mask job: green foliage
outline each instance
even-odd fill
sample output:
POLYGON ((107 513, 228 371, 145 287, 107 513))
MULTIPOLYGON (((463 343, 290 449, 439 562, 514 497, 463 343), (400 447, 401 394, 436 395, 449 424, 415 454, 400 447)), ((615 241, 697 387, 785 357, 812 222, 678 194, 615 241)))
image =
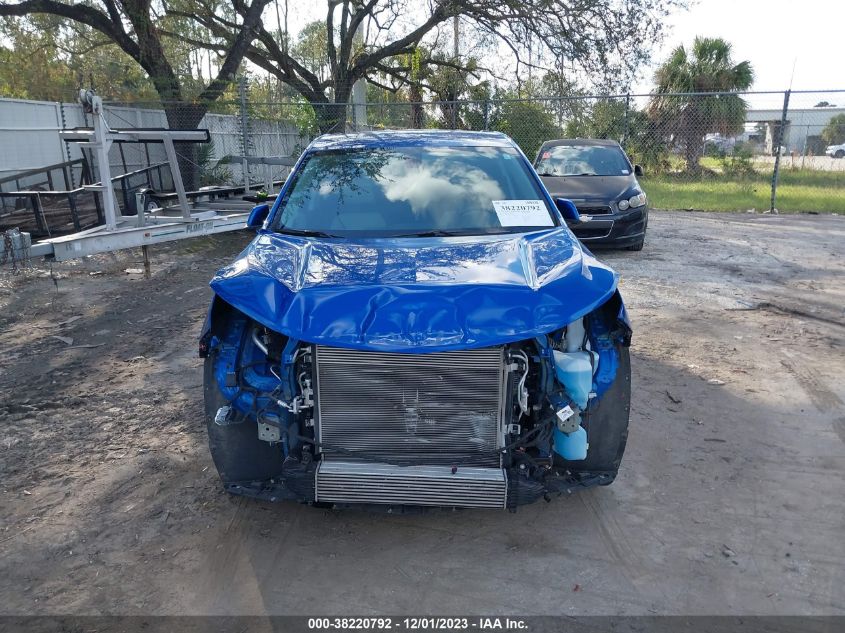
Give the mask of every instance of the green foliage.
POLYGON ((582 107, 578 115, 568 120, 564 129, 566 138, 589 138, 623 140, 625 133, 626 104, 624 99, 602 99, 592 102, 586 101, 586 107, 582 107))
POLYGON ((638 111, 632 107, 628 114, 628 130, 623 145, 626 151, 633 162, 642 166, 647 174, 661 174, 667 172, 671 168, 669 147, 664 137, 656 132, 656 126, 646 112, 638 111))
POLYGON ((329 72, 327 61, 327 50, 328 40, 325 20, 317 20, 306 24, 300 32, 291 51, 292 55, 301 62, 303 66, 316 75, 322 80, 326 78, 329 72))
POLYGON ((736 146, 732 154, 727 154, 719 158, 721 170, 721 176, 726 176, 739 181, 759 180, 761 174, 755 168, 753 162, 753 155, 750 150, 741 146, 736 146))
POLYGON ((410 121, 410 108, 406 91, 390 91, 370 83, 367 86, 367 119, 368 125, 378 128, 391 129, 397 129, 409 127, 410 121))
POLYGON ((579 99, 568 102, 568 109, 572 113, 565 126, 563 136, 567 138, 590 138, 619 140, 633 162, 640 165, 650 174, 665 173, 670 167, 668 145, 663 137, 656 132, 656 126, 645 112, 637 110, 631 102, 626 106, 625 99, 602 99, 589 102, 579 99))
POLYGON ((734 63, 731 56, 732 48, 731 44, 720 38, 696 37, 689 52, 682 44, 673 50, 668 60, 657 69, 655 76, 658 92, 715 92, 748 90, 753 83, 754 75, 750 62, 746 61, 734 63))
MULTIPOLYGON (((663 209, 696 209, 712 211, 745 211, 751 209, 762 211, 768 209, 770 204, 770 174, 759 173, 752 179, 735 178, 730 174, 692 181, 680 179, 671 175, 647 176, 642 182, 653 207, 663 209)), ((845 204, 842 193, 845 182, 845 172, 799 169, 782 169, 779 181, 776 206, 780 212, 797 212, 806 211, 845 214, 845 204)))
POLYGON ((831 118, 830 120, 822 131, 821 135, 824 141, 829 144, 834 145, 845 143, 845 114, 838 114, 831 118))
POLYGON ((292 123, 298 129, 300 136, 306 139, 312 138, 318 135, 320 131, 318 123, 318 119, 315 107, 300 99, 298 103, 285 104, 281 120, 292 123))
MULTIPOLYGON (((421 70, 421 74, 425 79, 425 85, 432 94, 434 101, 446 102, 455 101, 466 98, 472 88, 472 80, 477 74, 477 62, 474 58, 470 58, 465 62, 461 63, 442 52, 435 51, 430 54, 428 63, 421 70), (456 66, 447 65, 452 63, 456 66)), ((440 108, 444 124, 448 127, 465 127, 460 118, 459 114, 454 106, 443 103, 440 108)))
POLYGON ((220 185, 218 184, 232 182, 233 178, 231 170, 227 167, 214 159, 214 143, 212 142, 199 144, 197 148, 196 154, 198 170, 199 186, 220 185))
POLYGON ((93 86, 105 99, 118 101, 155 99, 156 92, 144 73, 133 60, 114 45, 105 43, 91 29, 80 26, 72 30, 57 16, 35 14, 24 20, 0 17, 0 96, 51 101, 74 101, 80 87, 93 86))
POLYGON ((649 103, 649 112, 653 119, 661 121, 662 133, 676 142, 684 151, 688 172, 698 172, 704 145, 703 138, 707 133, 736 134, 743 130, 748 104, 737 94, 691 95, 677 95, 671 93, 686 93, 717 92, 733 93, 750 89, 755 75, 749 61, 735 63, 731 56, 731 45, 723 39, 697 37, 689 51, 682 45, 673 50, 668 60, 658 68, 655 74, 657 96, 649 103))
POLYGON ((540 103, 531 101, 511 101, 499 102, 492 112, 490 119, 490 129, 502 132, 511 137, 520 147, 529 159, 533 160, 544 141, 561 137, 562 132, 552 116, 540 103))

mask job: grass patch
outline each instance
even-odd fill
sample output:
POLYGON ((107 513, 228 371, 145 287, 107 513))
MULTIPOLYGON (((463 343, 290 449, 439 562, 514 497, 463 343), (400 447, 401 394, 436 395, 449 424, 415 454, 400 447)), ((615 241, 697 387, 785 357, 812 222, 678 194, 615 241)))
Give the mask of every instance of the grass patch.
MULTIPOLYGON (((682 174, 669 174, 643 178, 643 186, 653 207, 667 209, 697 209, 717 211, 744 211, 752 208, 760 211, 768 209, 770 205, 771 185, 770 174, 761 173, 756 177, 742 179, 711 171, 695 181, 682 174)), ((790 212, 810 211, 845 214, 845 172, 816 170, 782 169, 777 192, 776 207, 779 211, 790 212)), ((705 164, 706 170, 713 170, 717 165, 705 164)))

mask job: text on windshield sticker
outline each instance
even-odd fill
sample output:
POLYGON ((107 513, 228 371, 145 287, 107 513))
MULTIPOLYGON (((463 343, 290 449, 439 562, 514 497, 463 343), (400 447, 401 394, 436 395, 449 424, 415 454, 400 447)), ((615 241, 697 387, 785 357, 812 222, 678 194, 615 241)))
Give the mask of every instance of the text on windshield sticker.
POLYGON ((553 221, 543 201, 539 200, 493 200, 492 204, 502 227, 535 226, 554 226, 553 221))

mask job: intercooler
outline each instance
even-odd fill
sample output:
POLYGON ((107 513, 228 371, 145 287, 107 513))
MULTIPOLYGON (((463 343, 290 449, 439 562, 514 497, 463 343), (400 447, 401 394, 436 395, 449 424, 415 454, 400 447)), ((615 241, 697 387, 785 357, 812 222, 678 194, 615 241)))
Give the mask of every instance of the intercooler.
POLYGON ((420 354, 381 353, 316 346, 314 357, 316 368, 316 412, 315 427, 323 460, 317 473, 316 494, 318 501, 490 507, 503 507, 507 485, 500 463, 504 387, 506 380, 502 347, 420 354))
POLYGON ((378 504, 504 508, 507 495, 507 483, 504 471, 499 468, 482 468, 472 467, 455 469, 445 466, 399 466, 352 462, 322 461, 316 475, 315 499, 320 502, 378 504))

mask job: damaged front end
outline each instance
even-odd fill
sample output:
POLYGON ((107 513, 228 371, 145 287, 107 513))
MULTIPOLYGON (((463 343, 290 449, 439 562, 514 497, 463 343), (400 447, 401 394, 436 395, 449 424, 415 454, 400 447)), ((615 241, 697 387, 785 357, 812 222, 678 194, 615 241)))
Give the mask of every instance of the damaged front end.
POLYGON ((594 485, 609 485, 617 475, 627 436, 630 396, 629 323, 618 291, 599 306, 550 332, 492 345, 458 346, 419 353, 334 346, 324 341, 310 343, 267 326, 218 297, 213 303, 200 346, 205 362, 206 411, 212 455, 228 492, 271 500, 289 500, 342 507, 364 505, 395 509, 424 506, 509 508, 594 485))

